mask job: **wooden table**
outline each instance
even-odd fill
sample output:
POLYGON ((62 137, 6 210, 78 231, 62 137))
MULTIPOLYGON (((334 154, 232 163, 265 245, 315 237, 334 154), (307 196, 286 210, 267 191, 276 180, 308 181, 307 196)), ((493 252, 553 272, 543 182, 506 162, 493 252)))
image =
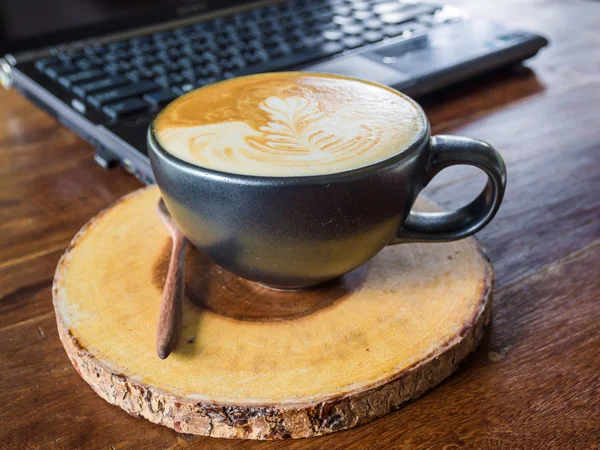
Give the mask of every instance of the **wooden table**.
MULTIPOLYGON (((422 100, 436 133, 457 133, 490 141, 505 155, 510 179, 504 203, 496 219, 479 236, 488 248, 497 271, 493 327, 479 349, 457 373, 432 392, 387 417, 355 429, 317 439, 281 442, 230 441, 179 435, 173 431, 130 416, 99 398, 74 371, 58 339, 50 291, 55 265, 70 239, 91 216, 140 184, 120 169, 106 172, 93 162, 92 147, 15 93, 0 91, 0 448, 325 448, 330 449, 401 448, 600 448, 600 438, 600 68, 600 2, 575 0, 481 2, 473 0, 456 2, 474 13, 545 34, 552 44, 524 67, 469 82, 422 100)), ((475 196, 485 180, 476 170, 453 168, 439 176, 426 192, 446 207, 456 206, 475 196)))

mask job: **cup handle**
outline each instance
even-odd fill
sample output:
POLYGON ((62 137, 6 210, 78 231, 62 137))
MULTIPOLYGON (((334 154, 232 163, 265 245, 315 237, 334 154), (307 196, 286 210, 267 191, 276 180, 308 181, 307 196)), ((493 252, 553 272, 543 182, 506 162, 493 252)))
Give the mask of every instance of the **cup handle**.
POLYGON ((502 201, 506 184, 506 170, 504 162, 500 154, 486 142, 457 136, 439 135, 431 138, 430 157, 423 187, 427 185, 435 175, 445 168, 454 165, 471 165, 482 169, 488 176, 488 181, 485 187, 478 197, 469 204, 451 212, 421 212, 411 211, 391 244, 432 241, 439 242, 457 240, 471 235, 485 227, 495 215, 502 201))

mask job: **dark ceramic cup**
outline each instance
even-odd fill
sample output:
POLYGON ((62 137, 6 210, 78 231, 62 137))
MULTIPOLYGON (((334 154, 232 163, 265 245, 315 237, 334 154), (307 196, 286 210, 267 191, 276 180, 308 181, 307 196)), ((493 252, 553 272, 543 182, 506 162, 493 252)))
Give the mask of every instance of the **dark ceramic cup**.
POLYGON ((201 251, 209 255, 217 264, 239 276, 274 288, 295 289, 310 287, 338 277, 362 265, 387 245, 411 242, 442 242, 464 238, 480 230, 493 218, 502 201, 506 180, 505 165, 499 153, 486 142, 455 136, 430 136, 429 124, 421 108, 417 106, 423 119, 424 126, 413 143, 390 158, 368 166, 334 174, 287 177, 266 177, 225 173, 196 166, 175 157, 159 146, 152 124, 148 134, 149 155, 156 180, 168 209, 187 238, 201 251), (419 193, 439 171, 453 165, 470 165, 482 169, 488 176, 488 183, 478 197, 469 204, 455 211, 430 213, 410 211, 419 193))

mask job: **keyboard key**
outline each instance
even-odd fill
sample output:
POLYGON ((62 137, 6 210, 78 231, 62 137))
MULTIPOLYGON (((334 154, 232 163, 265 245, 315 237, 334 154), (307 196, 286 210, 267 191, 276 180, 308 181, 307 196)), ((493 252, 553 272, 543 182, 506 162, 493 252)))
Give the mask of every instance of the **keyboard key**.
POLYGON ((177 36, 181 36, 193 32, 193 27, 191 26, 184 26, 186 27, 181 27, 173 30, 172 33, 177 36))
POLYGON ((194 68, 191 68, 181 71, 181 76, 189 81, 192 81, 196 79, 200 76, 199 70, 197 70, 194 68))
MULTIPOLYGON (((255 40, 248 42, 244 43, 243 48, 246 51, 262 50, 264 47, 262 41, 256 40, 255 40)), ((301 38, 305 36, 305 33, 301 33, 300 38, 301 36, 301 38)))
POLYGON ((332 29, 324 32, 323 35, 324 38, 331 41, 339 41, 344 35, 345 34, 341 31, 336 29, 332 29))
MULTIPOLYGON (((231 47, 232 48, 227 48, 222 50, 217 53, 218 55, 218 59, 221 60, 227 60, 231 58, 238 57, 240 52, 239 49, 231 47)), ((275 41, 271 44, 273 45, 277 45, 279 41, 275 41)))
POLYGON ((77 72, 76 73, 59 77, 58 82, 63 86, 68 89, 74 84, 80 83, 85 81, 89 81, 95 79, 101 78, 106 75, 103 70, 97 69, 92 69, 94 70, 89 70, 77 72))
POLYGON ((154 78, 154 82, 160 86, 167 88, 172 85, 176 85, 185 82, 184 77, 176 73, 172 73, 170 74, 161 76, 154 78))
POLYGON ((111 50, 119 50, 124 49, 128 47, 128 44, 124 41, 118 41, 120 42, 116 42, 107 44, 107 47, 111 50))
MULTIPOLYGON (((267 49, 267 52, 270 57, 274 59, 285 55, 290 53, 293 50, 286 44, 281 44, 274 47, 267 49)), ((232 63, 229 67, 225 67, 226 69, 230 69, 243 68, 245 65, 242 60, 238 60, 238 64, 231 66, 236 63, 232 63), (243 64, 239 64, 240 61, 243 64)))
POLYGON ((342 43, 346 49, 352 49, 360 46, 364 44, 365 40, 363 37, 359 36, 350 36, 343 39, 342 43))
POLYGON ((151 69, 155 74, 160 75, 164 75, 172 71, 172 69, 163 64, 158 63, 160 64, 154 64, 151 68, 151 69))
POLYGON ((173 86, 172 90, 175 94, 179 96, 184 94, 194 89, 194 85, 191 83, 187 83, 180 86, 173 86))
POLYGON ((155 74, 151 70, 143 68, 138 69, 129 71, 125 73, 125 77, 134 82, 142 81, 154 78, 155 74))
POLYGON ((176 62, 177 67, 184 69, 187 68, 193 68, 206 65, 210 62, 200 56, 194 54, 178 59, 176 62))
POLYGON ((342 30, 345 34, 350 35, 358 35, 362 33, 364 28, 360 25, 356 24, 351 24, 342 27, 342 30))
POLYGON ((35 61, 34 65, 39 71, 43 71, 46 67, 48 67, 52 65, 56 65, 61 63, 59 59, 57 58, 44 58, 46 59, 42 59, 35 61))
MULTIPOLYGON (((219 64, 223 70, 231 70, 240 69, 246 66, 245 61, 240 57, 233 57, 219 64)), ((279 46, 271 48, 270 53, 272 55, 282 55, 286 54, 285 48, 279 46)))
POLYGON ((181 54, 182 52, 182 58, 187 58, 185 57, 191 56, 196 54, 196 51, 191 44, 184 44, 180 49, 181 54))
POLYGON ((404 23, 403 25, 409 25, 410 27, 410 31, 416 31, 430 28, 430 26, 420 21, 414 20, 416 21, 412 21, 404 23))
POLYGON ((352 7, 355 11, 368 11, 370 8, 371 10, 371 4, 370 6, 369 2, 364 1, 355 1, 357 2, 353 2, 352 7))
POLYGON ((385 36, 390 37, 397 36, 403 33, 408 31, 412 31, 420 27, 424 27, 424 26, 414 21, 410 21, 402 24, 383 26, 383 32, 385 36))
POLYGON ((309 25, 311 21, 318 24, 319 23, 327 23, 331 22, 333 17, 334 17, 334 13, 332 11, 326 10, 322 10, 320 11, 316 11, 312 14, 310 19, 304 21, 304 26, 309 25))
POLYGON ((156 54, 157 64, 168 64, 171 62, 171 58, 170 54, 166 51, 160 50, 162 51, 157 52, 156 54))
POLYGON ((123 76, 116 76, 114 77, 107 78, 100 80, 95 81, 88 83, 82 84, 74 87, 73 91, 78 97, 84 98, 88 95, 99 91, 113 88, 121 86, 126 84, 130 81, 123 76))
POLYGON ((133 69, 133 67, 130 62, 126 61, 122 61, 117 63, 120 69, 120 71, 121 73, 126 72, 133 69))
POLYGON ((195 43, 201 44, 209 41, 213 39, 213 35, 210 33, 204 32, 200 32, 196 31, 196 32, 191 33, 188 35, 186 40, 188 40, 195 43))
POLYGON ((202 77, 204 77, 219 76, 221 72, 221 68, 215 63, 210 63, 205 66, 204 66, 199 69, 197 69, 197 73, 202 77))
POLYGON ((325 42, 325 38, 323 36, 319 34, 320 35, 313 35, 304 37, 302 41, 308 49, 309 48, 316 46, 324 42, 325 42))
POLYGON ((119 51, 114 51, 107 53, 103 56, 106 61, 113 62, 120 61, 130 57, 130 55, 128 52, 121 50, 117 50, 119 51))
POLYGON ((100 56, 106 53, 108 50, 107 48, 101 45, 96 45, 89 47, 85 48, 84 52, 88 55, 93 55, 100 56))
POLYGON ((354 24, 355 20, 351 17, 347 16, 338 16, 334 17, 333 22, 339 25, 347 25, 354 24))
POLYGON ((198 43, 192 43, 191 46, 194 51, 200 54, 200 53, 207 52, 211 52, 216 51, 218 47, 216 43, 213 41, 206 41, 208 42, 198 43))
POLYGON ((262 43, 265 49, 266 48, 270 48, 275 47, 282 44, 284 41, 282 37, 277 35, 274 35, 264 39, 262 43))
POLYGON ((175 47, 181 45, 181 42, 176 38, 170 38, 168 39, 155 41, 155 46, 162 49, 167 49, 173 47, 175 47))
POLYGON ((217 59, 217 58, 214 52, 212 51, 205 51, 201 53, 200 56, 201 57, 207 61, 207 63, 215 63, 217 59))
POLYGON ((150 64, 145 64, 145 61, 143 57, 139 56, 135 57, 130 60, 130 64, 132 68, 131 70, 133 71, 143 69, 149 69, 152 65, 154 63, 150 64))
POLYGON ((105 64, 105 62, 102 57, 95 55, 87 55, 86 58, 90 61, 98 66, 101 66, 105 64))
POLYGON ((157 86, 152 82, 148 81, 145 81, 132 85, 97 93, 87 97, 89 103, 97 108, 99 108, 109 103, 116 102, 122 99, 144 94, 148 92, 156 90, 157 86))
POLYGON ((56 54, 57 57, 61 60, 65 62, 70 62, 84 55, 81 51, 70 51, 66 52, 62 51, 56 54))
POLYGON ((350 14, 351 14, 352 11, 350 7, 344 5, 340 5, 333 8, 334 13, 340 16, 346 16, 350 14))
POLYGON ((370 19, 363 22, 362 23, 363 27, 366 29, 379 29, 383 26, 382 22, 378 19, 370 19))
POLYGON ((254 50, 256 51, 247 52, 243 54, 243 57, 248 64, 254 64, 267 61, 269 58, 268 54, 264 51, 260 50, 254 50))
POLYGON ((140 56, 143 55, 148 55, 155 51, 155 49, 154 45, 148 43, 137 46, 133 47, 132 47, 130 51, 131 54, 140 56))
POLYGON ((162 40, 170 38, 174 36, 172 31, 168 30, 164 30, 166 31, 161 31, 153 33, 151 36, 152 39, 157 40, 162 40))
POLYGON ((84 70, 96 69, 97 68, 101 65, 97 63, 99 62, 95 62, 88 58, 81 58, 77 60, 76 59, 75 63, 78 67, 84 70))
POLYGON ((380 16, 382 22, 386 24, 397 24, 408 21, 422 14, 434 13, 437 8, 429 5, 415 4, 417 5, 411 5, 409 8, 405 8, 400 11, 388 13, 380 16))
POLYGON ((202 78, 197 80, 193 83, 196 88, 197 88, 211 84, 216 83, 214 82, 220 81, 216 78, 214 77, 211 77, 207 78, 202 78))
POLYGON ((364 33, 363 36, 366 41, 370 43, 378 42, 384 38, 384 34, 378 31, 371 30, 364 33))
POLYGON ((372 18, 373 14, 372 12, 368 11, 356 11, 353 13, 353 17, 359 21, 367 20, 368 19, 372 18))
POLYGON ((172 58, 170 59, 174 60, 182 56, 182 53, 176 48, 170 48, 167 52, 167 54, 172 58))
POLYGON ((69 64, 70 65, 52 65, 44 69, 44 73, 51 78, 55 80, 60 76, 76 72, 80 69, 77 66, 69 64))
POLYGON ((411 5, 406 4, 396 0, 397 1, 387 1, 378 3, 372 8, 375 13, 380 14, 385 14, 404 9, 410 8, 411 5))
POLYGON ((145 102, 138 98, 131 98, 120 102, 111 104, 103 107, 103 112, 107 115, 113 119, 117 119, 118 117, 142 110, 147 109, 148 106, 145 102))
POLYGON ((154 107, 160 106, 169 102, 176 98, 178 96, 170 90, 165 89, 160 91, 144 94, 143 98, 147 103, 154 107))
POLYGON ((316 53, 321 53, 321 56, 326 56, 334 54, 341 52, 344 48, 341 44, 334 42, 328 42, 324 44, 323 44, 319 47, 319 51, 316 53))
POLYGON ((133 65, 140 66, 150 67, 157 62, 156 58, 154 56, 150 55, 145 55, 143 56, 138 56, 132 59, 131 62, 133 65))
POLYGON ((131 67, 123 66, 119 63, 110 63, 112 64, 108 64, 103 67, 104 71, 105 71, 112 75, 122 74, 126 72, 131 69, 131 67))
POLYGON ((70 51, 68 52, 62 51, 58 52, 54 54, 61 60, 63 64, 68 65, 73 64, 75 59, 79 59, 78 58, 83 56, 83 53, 80 51, 70 51))
POLYGON ((206 21, 208 22, 203 22, 192 26, 195 31, 211 31, 214 27, 214 21, 206 21))

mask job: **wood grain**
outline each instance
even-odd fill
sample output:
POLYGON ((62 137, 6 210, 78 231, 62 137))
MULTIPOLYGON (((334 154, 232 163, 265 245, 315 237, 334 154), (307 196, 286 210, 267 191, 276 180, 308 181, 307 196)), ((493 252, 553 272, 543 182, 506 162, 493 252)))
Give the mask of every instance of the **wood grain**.
MULTIPOLYGON (((53 298, 61 341, 78 374, 104 399, 129 413, 182 432, 217 437, 269 440, 319 436, 362 425, 397 409, 400 405, 425 393, 451 374, 481 340, 490 319, 493 270, 474 238, 434 245, 421 243, 388 247, 363 266, 337 280, 313 289, 290 292, 275 291, 242 279, 221 269, 202 253, 192 249, 185 265, 187 276, 181 339, 167 362, 158 360, 153 347, 158 305, 165 303, 161 296, 174 262, 163 249, 174 247, 155 209, 161 194, 155 185, 130 194, 91 220, 79 232, 59 262, 53 285, 53 298), (169 266, 166 278, 163 268, 169 266)), ((420 199, 418 207, 435 210, 432 204, 420 199)))
MULTIPOLYGON (((598 428, 600 422, 598 345, 600 246, 598 191, 600 66, 599 2, 588 0, 563 1, 557 0, 482 2, 478 0, 450 0, 474 13, 545 34, 552 44, 522 68, 467 82, 422 100, 435 133, 458 133, 491 141, 502 153, 508 163, 508 189, 504 204, 495 220, 480 234, 498 271, 492 332, 464 367, 432 392, 387 417, 355 429, 321 438, 281 443, 260 443, 185 436, 131 417, 100 399, 74 372, 58 338, 51 301, 51 281, 57 261, 73 235, 88 219, 119 197, 141 185, 119 168, 108 173, 93 163, 91 147, 15 93, 0 91, 0 369, 0 443, 7 449, 34 448, 284 448, 372 449, 377 448, 456 448, 587 449, 600 447, 598 428)), ((446 206, 463 204, 481 190, 476 173, 450 168, 435 179, 428 194, 446 206)))

